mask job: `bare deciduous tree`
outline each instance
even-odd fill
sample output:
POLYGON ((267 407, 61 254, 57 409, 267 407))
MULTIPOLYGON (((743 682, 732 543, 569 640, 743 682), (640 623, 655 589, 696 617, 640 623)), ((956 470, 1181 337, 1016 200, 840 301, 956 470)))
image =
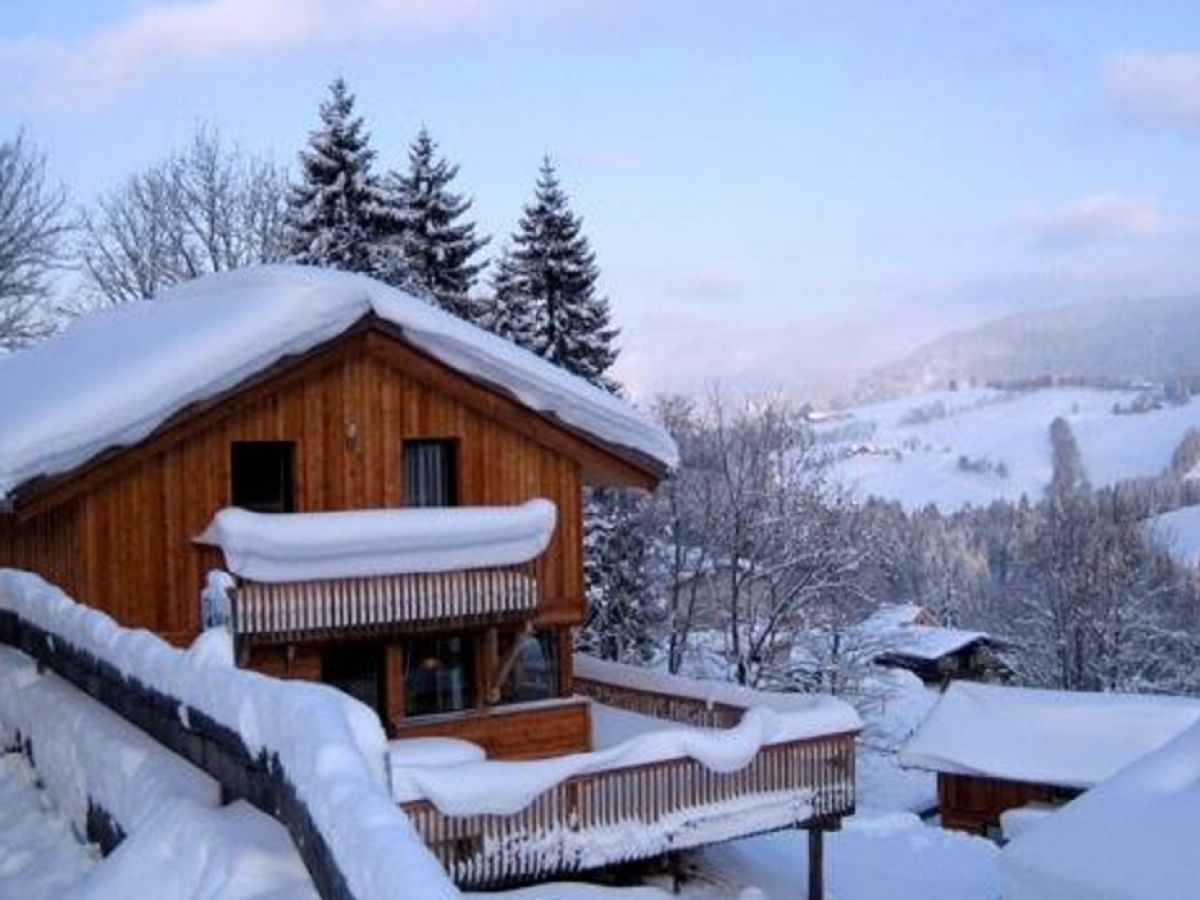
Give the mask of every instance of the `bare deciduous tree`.
POLYGON ((85 308, 153 297, 163 288, 200 275, 283 259, 285 249, 286 177, 282 169, 268 161, 244 155, 238 148, 227 146, 215 130, 201 126, 189 146, 142 173, 135 174, 84 214, 79 254, 84 276, 83 294, 78 305, 85 308))
POLYGON ((63 239, 70 227, 65 217, 66 193, 63 187, 47 183, 44 156, 28 146, 21 134, 0 144, 0 348, 13 349, 44 336, 54 327, 44 308, 50 294, 53 273, 64 264, 63 239))

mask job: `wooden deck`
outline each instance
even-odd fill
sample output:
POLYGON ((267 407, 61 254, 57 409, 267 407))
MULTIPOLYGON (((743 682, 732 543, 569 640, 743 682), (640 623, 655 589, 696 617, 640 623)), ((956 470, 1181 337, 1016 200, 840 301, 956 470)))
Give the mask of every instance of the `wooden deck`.
MULTIPOLYGON (((568 778, 536 797, 530 805, 512 815, 446 815, 425 799, 401 804, 423 838, 460 887, 487 888, 557 876, 796 825, 810 827, 810 854, 816 847, 818 867, 822 829, 836 830, 841 818, 854 812, 856 732, 847 732, 767 745, 741 770, 721 774, 688 757, 599 770, 568 778)), ((576 677, 576 691, 606 705, 694 726, 721 728, 738 724, 746 708, 576 677)))
POLYGON ((470 888, 492 887, 610 865, 695 846, 847 815, 853 811, 855 780, 854 734, 843 734, 767 746, 742 770, 725 774, 713 772, 693 759, 676 759, 585 774, 562 781, 515 815, 444 815, 426 800, 401 805, 423 838, 459 886, 470 888))

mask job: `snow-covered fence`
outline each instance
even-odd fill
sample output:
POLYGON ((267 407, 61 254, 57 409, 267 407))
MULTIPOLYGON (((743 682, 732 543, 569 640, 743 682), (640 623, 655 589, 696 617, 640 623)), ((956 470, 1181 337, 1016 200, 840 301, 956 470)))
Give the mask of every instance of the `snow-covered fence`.
POLYGON ((345 695, 321 685, 276 680, 233 667, 230 643, 221 633, 208 633, 188 651, 177 650, 150 633, 121 628, 106 615, 76 603, 51 585, 28 573, 0 569, 0 642, 17 648, 216 779, 228 792, 244 798, 286 826, 321 896, 340 900, 409 897, 433 900, 456 897, 457 892, 409 822, 388 796, 384 767, 386 739, 375 714, 345 695))

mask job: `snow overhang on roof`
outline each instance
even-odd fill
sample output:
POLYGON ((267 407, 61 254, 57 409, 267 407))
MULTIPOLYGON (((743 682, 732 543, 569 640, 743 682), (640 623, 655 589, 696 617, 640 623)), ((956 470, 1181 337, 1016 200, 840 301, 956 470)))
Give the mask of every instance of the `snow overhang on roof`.
POLYGON ((1200 699, 1150 695, 1108 694, 1022 688, 954 681, 898 756, 903 766, 942 772, 1087 789, 1103 781, 1123 767, 1153 750, 1200 721, 1200 699))
POLYGON ((236 508, 221 509, 196 541, 221 547, 229 571, 251 581, 278 583, 443 572, 514 565, 534 560, 547 549, 558 517, 553 502, 537 498, 519 506, 384 509, 304 513, 258 513, 236 508))
POLYGON ((134 445, 190 404, 215 397, 284 358, 300 354, 334 338, 372 314, 400 331, 407 342, 453 369, 503 391, 526 408, 554 418, 604 446, 624 452, 664 472, 676 467, 679 452, 670 436, 635 407, 527 351, 408 294, 365 276, 311 267, 281 265, 256 267, 203 277, 167 290, 156 300, 131 303, 85 316, 51 339, 0 361, 0 499, 38 477, 68 472, 110 448, 134 445))
POLYGON ((1035 826, 1020 833, 1000 854, 1001 884, 1004 898, 1050 900, 1158 900, 1200 896, 1200 870, 1195 861, 1196 824, 1200 819, 1200 725, 1193 726, 1035 826))

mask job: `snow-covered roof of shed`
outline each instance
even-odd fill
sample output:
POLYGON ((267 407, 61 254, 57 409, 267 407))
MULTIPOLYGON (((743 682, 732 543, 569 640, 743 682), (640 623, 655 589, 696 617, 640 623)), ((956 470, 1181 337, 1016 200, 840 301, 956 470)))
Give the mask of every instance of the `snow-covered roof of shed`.
POLYGON ((392 287, 365 276, 311 267, 273 265, 211 275, 171 288, 155 300, 132 303, 82 317, 56 337, 0 361, 0 498, 35 477, 69 471, 110 447, 133 445, 187 405, 218 395, 283 358, 306 351, 340 334, 371 313, 400 329, 406 340, 451 368, 503 390, 531 410, 550 415, 606 445, 630 451, 669 469, 677 465, 677 448, 669 435, 633 406, 529 352, 392 287))
POLYGON ((441 572, 512 565, 535 559, 547 548, 558 516, 553 502, 537 498, 519 506, 384 509, 301 513, 258 513, 236 508, 221 509, 196 541, 221 547, 229 571, 248 580, 273 583, 441 572))
POLYGON ((914 604, 885 604, 859 625, 857 637, 868 646, 878 646, 880 654, 893 654, 923 660, 934 661, 979 641, 994 640, 985 632, 917 623, 930 620, 925 608, 914 604))
POLYGON ((1004 897, 1019 900, 1171 900, 1200 896, 1200 869, 1195 858, 1195 826, 1200 820, 1200 725, 1195 725, 1042 821, 1024 831, 1000 853, 1000 871, 1004 897))
POLYGON ((1134 760, 1159 747, 1200 720, 1200 700, 1152 695, 1108 694, 1023 688, 954 681, 898 756, 902 765, 944 772, 1089 789, 1134 760))

